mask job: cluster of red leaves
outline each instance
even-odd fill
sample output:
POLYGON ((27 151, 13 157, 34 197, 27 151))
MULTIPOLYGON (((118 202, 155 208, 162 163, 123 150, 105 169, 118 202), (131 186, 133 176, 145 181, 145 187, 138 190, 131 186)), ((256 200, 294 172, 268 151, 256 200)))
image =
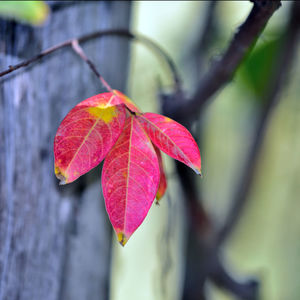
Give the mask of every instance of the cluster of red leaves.
POLYGON ((55 173, 61 184, 70 183, 96 166, 106 157, 102 171, 102 186, 106 209, 113 227, 121 244, 125 245, 129 238, 144 220, 156 196, 158 201, 164 194, 167 187, 167 183, 160 150, 190 167, 199 175, 201 171, 201 164, 200 153, 196 143, 187 129, 173 120, 162 115, 151 113, 142 113, 131 100, 119 91, 115 91, 96 95, 81 102, 70 111, 59 126, 54 141, 55 173))

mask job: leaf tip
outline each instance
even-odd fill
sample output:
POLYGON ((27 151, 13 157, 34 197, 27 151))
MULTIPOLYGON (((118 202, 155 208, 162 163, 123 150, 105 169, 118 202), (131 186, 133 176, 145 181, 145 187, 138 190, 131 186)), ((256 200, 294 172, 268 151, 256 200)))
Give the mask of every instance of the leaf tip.
POLYGON ((197 168, 193 168, 193 169, 197 175, 200 175, 198 176, 202 177, 202 174, 201 169, 197 168))
POLYGON ((164 196, 164 191, 162 194, 161 191, 158 191, 156 195, 156 200, 155 204, 159 206, 160 205, 160 201, 163 196, 164 196))
POLYGON ((67 179, 65 175, 64 175, 59 167, 55 166, 55 173, 56 177, 60 180, 59 185, 65 185, 67 183, 67 179))
POLYGON ((117 232, 117 237, 120 244, 124 247, 128 240, 128 239, 123 232, 119 232, 118 234, 117 232))

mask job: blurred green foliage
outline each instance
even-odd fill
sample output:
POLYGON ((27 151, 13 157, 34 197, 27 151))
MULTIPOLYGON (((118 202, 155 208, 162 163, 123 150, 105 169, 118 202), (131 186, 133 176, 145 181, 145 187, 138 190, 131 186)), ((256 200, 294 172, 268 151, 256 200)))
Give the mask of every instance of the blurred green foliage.
POLYGON ((259 101, 264 99, 264 95, 270 78, 274 70, 274 65, 276 62, 279 47, 282 41, 279 34, 280 33, 276 34, 277 38, 264 41, 255 47, 249 56, 247 57, 239 70, 240 77, 242 81, 249 90, 253 92, 256 97, 253 98, 259 101))
POLYGON ((43 1, 0 1, 0 16, 4 18, 13 19, 20 22, 28 23, 32 25, 42 25, 46 20, 49 14, 49 8, 47 4, 43 1))

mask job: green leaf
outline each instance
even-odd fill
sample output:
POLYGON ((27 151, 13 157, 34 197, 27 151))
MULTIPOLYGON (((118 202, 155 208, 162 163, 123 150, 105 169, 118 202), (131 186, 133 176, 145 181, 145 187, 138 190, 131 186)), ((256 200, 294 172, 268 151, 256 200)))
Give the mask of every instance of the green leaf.
POLYGON ((46 20, 49 13, 49 8, 47 4, 43 1, 0 1, 0 16, 5 18, 12 19, 21 22, 28 23, 32 25, 42 25, 46 20))
POLYGON ((257 99, 261 99, 264 94, 273 71, 273 67, 276 62, 278 50, 281 42, 281 38, 277 38, 263 43, 255 48, 253 52, 250 55, 244 62, 240 68, 239 73, 242 83, 254 93, 257 99))

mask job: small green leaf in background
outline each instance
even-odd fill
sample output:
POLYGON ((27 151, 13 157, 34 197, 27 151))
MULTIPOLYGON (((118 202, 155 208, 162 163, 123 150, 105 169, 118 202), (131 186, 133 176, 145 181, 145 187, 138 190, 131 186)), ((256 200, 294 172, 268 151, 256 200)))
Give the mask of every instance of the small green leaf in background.
POLYGON ((257 99, 261 99, 265 92, 269 81, 272 76, 274 65, 276 62, 279 47, 281 42, 282 42, 281 38, 274 39, 264 42, 256 47, 252 53, 247 58, 242 65, 239 71, 240 77, 243 83, 248 88, 253 92, 257 99))
POLYGON ((0 1, 0 17, 11 19, 21 22, 28 23, 32 25, 42 25, 46 20, 49 13, 49 8, 47 4, 43 1, 0 1))

